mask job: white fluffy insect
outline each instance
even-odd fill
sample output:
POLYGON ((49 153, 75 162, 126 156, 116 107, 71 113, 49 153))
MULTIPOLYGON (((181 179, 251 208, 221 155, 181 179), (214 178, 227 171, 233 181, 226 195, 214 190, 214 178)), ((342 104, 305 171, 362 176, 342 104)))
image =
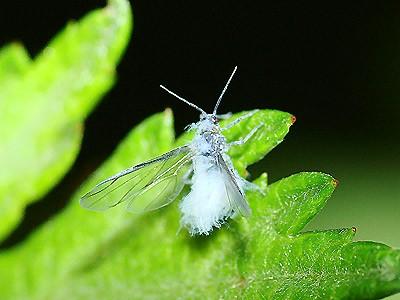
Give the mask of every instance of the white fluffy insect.
POLYGON ((189 126, 189 130, 195 130, 195 137, 190 143, 172 150, 160 156, 127 169, 99 183, 81 198, 80 202, 83 207, 93 210, 104 210, 125 202, 128 210, 138 212, 152 211, 170 204, 181 192, 185 184, 191 184, 191 190, 183 199, 179 205, 182 214, 181 225, 187 228, 192 235, 199 234, 208 234, 215 228, 219 228, 227 219, 237 215, 248 217, 252 212, 246 200, 244 190, 248 188, 255 188, 252 184, 241 178, 234 168, 230 158, 227 153, 229 147, 246 143, 262 125, 256 127, 246 136, 240 140, 229 143, 221 133, 257 112, 253 111, 238 118, 222 129, 219 125, 218 120, 227 116, 217 116, 217 110, 221 100, 237 68, 236 66, 218 99, 212 114, 208 114, 201 108, 174 93, 160 84, 160 87, 189 105, 200 111, 200 121, 189 126))

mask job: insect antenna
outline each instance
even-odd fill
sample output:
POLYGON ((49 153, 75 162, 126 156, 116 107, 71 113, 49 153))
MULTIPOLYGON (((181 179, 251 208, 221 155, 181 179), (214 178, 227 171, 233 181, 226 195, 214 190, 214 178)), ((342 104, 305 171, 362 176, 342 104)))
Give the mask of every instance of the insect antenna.
POLYGON ((166 86, 161 85, 159 86, 170 94, 174 96, 185 103, 201 112, 203 114, 207 115, 207 113, 202 109, 189 101, 178 95, 173 92, 165 87, 166 86))
POLYGON ((213 115, 216 115, 218 107, 221 101, 223 96, 227 89, 227 88, 231 81, 237 69, 237 66, 235 66, 235 67, 225 86, 217 101, 217 102, 213 111, 213 115))

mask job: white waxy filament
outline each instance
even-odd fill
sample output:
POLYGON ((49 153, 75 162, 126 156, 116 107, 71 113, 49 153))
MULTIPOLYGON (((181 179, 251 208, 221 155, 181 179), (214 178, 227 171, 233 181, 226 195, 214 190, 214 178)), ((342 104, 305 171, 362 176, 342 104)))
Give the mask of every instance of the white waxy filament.
POLYGON ((183 226, 187 227, 191 235, 200 234, 204 234, 208 235, 214 227, 218 228, 223 224, 226 219, 232 215, 232 209, 225 189, 224 178, 212 157, 204 156, 197 156, 193 162, 194 174, 192 178, 192 184, 190 193, 184 197, 179 206, 182 213, 181 221, 183 226))

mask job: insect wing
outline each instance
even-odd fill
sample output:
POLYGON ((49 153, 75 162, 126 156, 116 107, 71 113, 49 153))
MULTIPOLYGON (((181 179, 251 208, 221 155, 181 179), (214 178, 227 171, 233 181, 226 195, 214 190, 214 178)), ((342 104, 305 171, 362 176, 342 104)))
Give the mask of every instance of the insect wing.
POLYGON ((183 177, 191 170, 192 153, 188 146, 182 146, 151 160, 125 170, 99 183, 90 191, 81 198, 80 202, 83 207, 93 210, 105 210, 122 203, 127 203, 127 209, 136 212, 142 212, 159 208, 171 203, 181 191, 184 185, 183 177))
POLYGON ((233 171, 227 164, 222 156, 223 155, 218 155, 217 160, 220 171, 224 178, 225 190, 230 203, 235 212, 245 217, 250 216, 251 210, 246 200, 245 196, 243 192, 239 186, 235 175, 233 171))
POLYGON ((168 168, 163 171, 161 176, 159 176, 144 188, 137 192, 130 195, 130 199, 127 208, 130 211, 140 213, 140 212, 156 210, 169 204, 179 195, 185 185, 185 181, 189 176, 192 171, 192 161, 193 155, 189 152, 168 168))

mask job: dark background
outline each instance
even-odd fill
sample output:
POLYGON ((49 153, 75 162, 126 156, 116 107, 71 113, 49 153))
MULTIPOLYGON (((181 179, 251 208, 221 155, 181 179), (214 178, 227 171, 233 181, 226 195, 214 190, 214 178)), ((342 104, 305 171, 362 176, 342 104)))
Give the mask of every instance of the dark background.
MULTIPOLYGON (((133 1, 134 27, 132 40, 118 69, 119 81, 87 120, 84 140, 81 152, 74 166, 64 179, 45 199, 29 207, 24 221, 16 232, 2 246, 7 247, 16 243, 37 226, 64 206, 73 191, 111 152, 128 131, 145 117, 169 107, 173 108, 176 118, 176 129, 179 134, 185 125, 196 120, 198 113, 158 88, 160 82, 210 112, 234 65, 238 65, 238 71, 221 105, 221 112, 234 112, 256 108, 272 108, 287 111, 295 115, 298 120, 283 144, 252 170, 256 173, 266 169, 272 181, 299 171, 321 170, 340 179, 341 185, 324 210, 308 229, 355 226, 359 228, 358 238, 382 241, 400 247, 400 239, 396 228, 400 226, 399 126, 398 121, 400 90, 400 1, 144 1, 133 1)), ((33 56, 39 53, 50 39, 71 19, 77 19, 94 8, 103 6, 106 1, 10 1, 0 4, 0 45, 17 40, 21 41, 33 56)))

